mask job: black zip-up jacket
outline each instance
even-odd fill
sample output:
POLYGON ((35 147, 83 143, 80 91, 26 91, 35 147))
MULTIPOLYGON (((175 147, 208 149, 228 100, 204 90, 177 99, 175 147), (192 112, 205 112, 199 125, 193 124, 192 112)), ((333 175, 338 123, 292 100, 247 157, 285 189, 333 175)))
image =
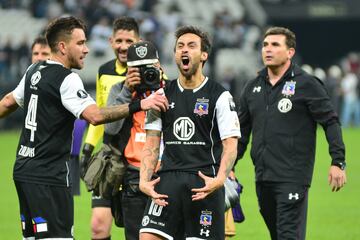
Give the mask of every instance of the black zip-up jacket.
POLYGON ((239 115, 242 137, 239 141, 238 150, 238 159, 242 157, 249 141, 250 133, 252 133, 251 157, 255 166, 256 181, 287 182, 298 183, 310 186, 313 173, 316 143, 316 133, 317 123, 321 124, 325 132, 333 164, 345 161, 345 147, 343 141, 338 117, 332 106, 328 95, 322 82, 304 71, 295 64, 292 64, 284 75, 273 87, 269 82, 266 68, 259 72, 256 78, 248 82, 241 95, 239 115))

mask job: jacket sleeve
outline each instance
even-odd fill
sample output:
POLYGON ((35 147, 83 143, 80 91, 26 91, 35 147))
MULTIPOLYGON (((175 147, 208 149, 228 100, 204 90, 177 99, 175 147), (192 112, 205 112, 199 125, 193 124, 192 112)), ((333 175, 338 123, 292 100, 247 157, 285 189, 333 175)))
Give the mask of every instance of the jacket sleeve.
MULTIPOLYGON (((121 104, 130 103, 132 98, 132 94, 128 88, 124 86, 123 82, 113 85, 112 87, 109 94, 107 101, 107 106, 112 106, 121 104)), ((118 133, 121 129, 123 125, 126 118, 123 118, 123 119, 113 122, 105 124, 105 133, 110 135, 114 135, 118 133)))
POLYGON ((249 87, 248 88, 248 83, 241 93, 239 106, 238 115, 240 123, 241 138, 239 138, 238 145, 238 152, 237 159, 235 163, 236 164, 239 159, 241 159, 246 151, 250 136, 252 127, 250 113, 248 108, 247 99, 247 94, 249 87))
POLYGON ((306 92, 306 103, 311 114, 314 120, 322 126, 325 132, 327 141, 329 145, 329 153, 332 159, 332 164, 345 161, 345 146, 342 137, 342 133, 338 116, 333 107, 328 94, 323 83, 319 80, 315 78, 309 80, 309 85, 306 92))

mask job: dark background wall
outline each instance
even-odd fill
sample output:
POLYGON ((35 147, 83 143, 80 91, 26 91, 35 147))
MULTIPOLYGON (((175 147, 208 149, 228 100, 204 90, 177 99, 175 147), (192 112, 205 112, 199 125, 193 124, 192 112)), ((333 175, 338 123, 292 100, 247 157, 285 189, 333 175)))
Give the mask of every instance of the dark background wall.
POLYGON ((346 55, 352 51, 360 52, 360 1, 356 0, 280 0, 276 1, 260 0, 261 3, 267 15, 269 25, 278 25, 288 27, 297 34, 298 52, 302 57, 303 62, 314 66, 327 67, 346 55))
POLYGON ((318 20, 314 19, 310 20, 287 20, 283 19, 281 20, 276 20, 270 21, 270 25, 278 25, 287 27, 296 33, 297 41, 297 52, 301 55, 303 63, 307 63, 313 66, 323 67, 327 67, 339 60, 339 58, 346 56, 349 52, 354 51, 360 52, 360 19, 341 19, 343 20, 336 19, 318 20))

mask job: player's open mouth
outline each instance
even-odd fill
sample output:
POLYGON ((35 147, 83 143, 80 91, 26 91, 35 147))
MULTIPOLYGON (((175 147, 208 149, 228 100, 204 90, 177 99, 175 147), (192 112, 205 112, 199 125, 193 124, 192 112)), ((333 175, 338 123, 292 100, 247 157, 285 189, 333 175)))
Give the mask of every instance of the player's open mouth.
POLYGON ((182 56, 181 60, 182 62, 182 64, 184 68, 188 68, 188 66, 190 62, 189 57, 187 56, 182 56))

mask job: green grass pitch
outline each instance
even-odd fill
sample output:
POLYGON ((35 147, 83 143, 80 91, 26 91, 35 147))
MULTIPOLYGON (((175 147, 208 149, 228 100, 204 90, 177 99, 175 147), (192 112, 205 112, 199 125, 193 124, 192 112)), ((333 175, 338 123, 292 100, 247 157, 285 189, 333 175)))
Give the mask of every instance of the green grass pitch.
MULTIPOLYGON (((348 182, 343 190, 335 193, 331 192, 327 182, 327 178, 330 162, 330 158, 328 154, 328 148, 323 131, 319 129, 318 134, 316 162, 312 186, 309 193, 309 202, 307 232, 307 239, 314 240, 360 240, 360 129, 344 129, 343 133, 346 146, 347 166, 347 174, 348 182)), ((1 191, 0 202, 0 239, 22 239, 21 233, 17 194, 12 179, 12 170, 15 158, 15 153, 19 136, 19 131, 0 131, 0 187, 1 191)), ((236 225, 237 229, 237 236, 232 239, 257 240, 270 239, 265 225, 258 211, 254 182, 254 171, 248 152, 243 160, 239 161, 236 170, 236 175, 244 187, 241 202, 246 218, 245 222, 236 225)), ((90 220, 91 210, 90 206, 91 196, 82 185, 81 196, 75 197, 75 223, 74 230, 75 238, 79 240, 90 239, 90 220)), ((113 227, 112 238, 120 240, 124 238, 122 229, 113 227)))

